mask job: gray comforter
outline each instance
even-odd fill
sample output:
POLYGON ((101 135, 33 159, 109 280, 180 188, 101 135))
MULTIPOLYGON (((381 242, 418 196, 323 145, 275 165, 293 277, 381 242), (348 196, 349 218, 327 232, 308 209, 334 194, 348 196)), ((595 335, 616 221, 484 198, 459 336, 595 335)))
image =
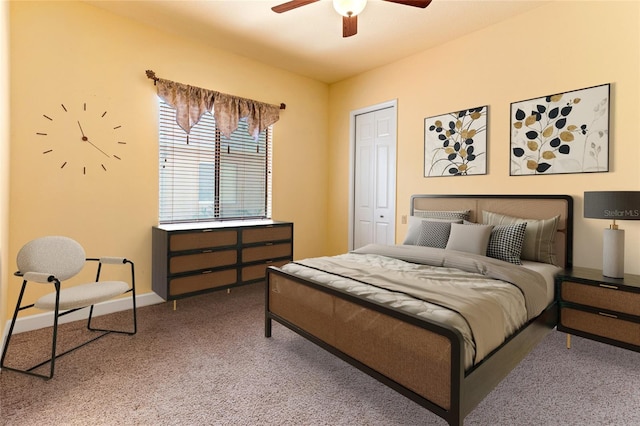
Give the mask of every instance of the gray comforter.
MULTIPOLYGON (((345 255, 304 259, 284 268, 289 272, 300 273, 301 266, 315 272, 306 272, 317 278, 319 274, 333 276, 322 281, 333 281, 345 279, 413 297, 447 309, 459 314, 470 329, 475 348, 473 362, 477 362, 502 343, 506 337, 505 330, 513 330, 542 312, 547 306, 546 285, 544 278, 536 272, 516 265, 483 256, 454 251, 407 245, 387 246, 371 244, 345 255), (526 311, 518 314, 517 324, 504 323, 511 322, 509 315, 505 315, 505 308, 510 309, 515 297, 523 297, 526 311), (395 259, 391 263, 384 259, 395 259)), ((462 328, 459 321, 452 321, 452 326, 462 328)))

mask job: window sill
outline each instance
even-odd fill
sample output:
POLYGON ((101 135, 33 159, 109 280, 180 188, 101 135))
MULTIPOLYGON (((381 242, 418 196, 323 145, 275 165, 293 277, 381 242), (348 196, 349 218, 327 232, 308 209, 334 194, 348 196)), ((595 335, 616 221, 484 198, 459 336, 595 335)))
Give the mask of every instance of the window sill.
POLYGON ((273 220, 261 219, 255 219, 251 220, 238 220, 222 221, 200 222, 189 222, 173 224, 161 224, 157 226, 157 228, 168 231, 203 229, 222 228, 242 226, 257 226, 274 224, 278 222, 273 220))

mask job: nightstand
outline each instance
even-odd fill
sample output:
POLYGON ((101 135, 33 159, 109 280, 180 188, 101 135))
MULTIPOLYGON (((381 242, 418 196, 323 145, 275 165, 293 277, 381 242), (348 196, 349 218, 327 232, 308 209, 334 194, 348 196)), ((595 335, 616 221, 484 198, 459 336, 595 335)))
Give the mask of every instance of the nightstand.
POLYGON ((608 278, 603 276, 601 270, 575 267, 563 271, 556 276, 556 294, 558 298, 560 308, 558 330, 567 333, 567 347, 570 347, 570 338, 571 334, 640 352, 640 276, 627 274, 621 279, 608 278))

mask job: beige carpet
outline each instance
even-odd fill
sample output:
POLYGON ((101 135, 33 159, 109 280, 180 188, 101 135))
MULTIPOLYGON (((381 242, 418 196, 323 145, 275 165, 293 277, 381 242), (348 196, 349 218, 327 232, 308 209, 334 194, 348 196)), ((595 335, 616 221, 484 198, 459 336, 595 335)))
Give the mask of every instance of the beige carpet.
MULTIPOLYGON (((0 425, 373 425, 446 425, 443 420, 275 322, 271 339, 264 338, 263 285, 254 285, 233 290, 231 294, 221 292, 180 300, 176 312, 170 303, 139 308, 139 333, 134 336, 111 335, 58 360, 54 380, 46 381, 8 371, 0 372, 0 425)), ((564 348, 564 334, 553 332, 466 418, 465 425, 640 425, 640 354, 575 337, 571 351, 564 348)), ((37 355, 32 348, 48 346, 47 329, 17 335, 7 361, 14 364, 44 360, 46 349, 37 355)), ((72 323, 62 327, 63 344, 68 345, 85 334, 84 324, 72 323)), ((120 313, 99 318, 108 324, 123 323, 124 315, 120 313)))

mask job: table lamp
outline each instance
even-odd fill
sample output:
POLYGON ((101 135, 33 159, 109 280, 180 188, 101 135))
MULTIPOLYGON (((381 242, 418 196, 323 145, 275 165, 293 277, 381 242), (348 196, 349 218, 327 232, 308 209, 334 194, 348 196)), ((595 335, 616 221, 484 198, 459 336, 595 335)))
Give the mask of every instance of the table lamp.
POLYGON ((640 220, 640 191, 585 191, 584 196, 584 218, 610 219, 613 221, 609 228, 604 230, 603 241, 603 276, 614 278, 624 278, 624 230, 618 228, 615 220, 640 220))

